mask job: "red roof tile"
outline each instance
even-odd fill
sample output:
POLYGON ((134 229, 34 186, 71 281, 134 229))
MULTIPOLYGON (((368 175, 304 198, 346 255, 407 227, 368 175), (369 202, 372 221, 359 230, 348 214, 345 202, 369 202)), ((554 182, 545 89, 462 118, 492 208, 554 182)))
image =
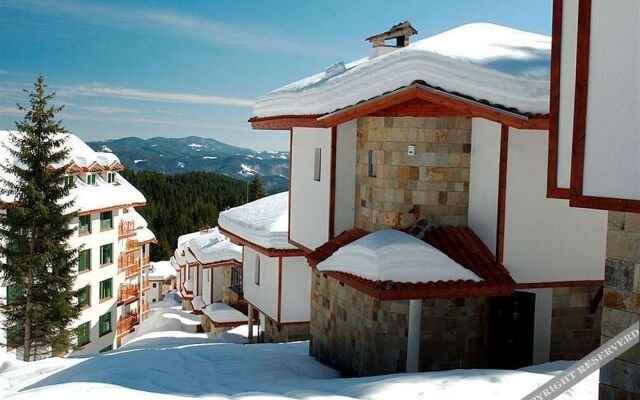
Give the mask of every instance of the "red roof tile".
MULTIPOLYGON (((342 272, 326 271, 321 272, 372 296, 382 300, 476 297, 505 296, 510 295, 513 290, 515 283, 506 268, 496 260, 491 252, 469 227, 460 227, 444 226, 431 229, 425 236, 424 240, 450 257, 464 267, 470 270, 484 280, 480 282, 475 282, 470 280, 444 281, 421 283, 407 283, 372 281, 342 272)), ((314 268, 340 248, 366 235, 366 231, 356 229, 344 233, 319 247, 313 252, 307 255, 308 262, 314 268)))

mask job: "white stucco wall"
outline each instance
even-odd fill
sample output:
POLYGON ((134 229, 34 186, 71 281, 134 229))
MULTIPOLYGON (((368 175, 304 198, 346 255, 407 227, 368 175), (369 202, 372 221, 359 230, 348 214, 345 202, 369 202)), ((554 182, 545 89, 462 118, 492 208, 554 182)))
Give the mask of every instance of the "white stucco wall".
POLYGON ((500 139, 500 124, 479 118, 473 118, 472 123, 472 137, 469 200, 469 212, 468 225, 495 255, 497 230, 496 229, 498 193, 498 182, 500 139))
POLYGON ((511 127, 509 142, 505 222, 504 263, 518 283, 556 281, 587 280, 598 280, 604 278, 605 245, 607 225, 607 211, 571 208, 566 200, 546 198, 546 184, 548 133, 541 131, 516 130, 511 127))
MULTIPOLYGON (((509 138, 505 222, 504 263, 517 283, 569 281, 574 280, 603 280, 607 213, 602 211, 568 207, 568 200, 546 199, 546 185, 548 134, 543 131, 525 131, 511 128, 509 138)), ((497 214, 498 171, 500 140, 500 125, 474 118, 472 125, 472 139, 469 225, 491 251, 495 251, 496 243, 497 214)))
POLYGON ((328 240, 330 167, 331 149, 331 129, 309 128, 293 128, 291 160, 290 205, 290 239, 308 248, 314 249, 328 240), (319 182, 314 180, 314 156, 316 147, 321 149, 321 177, 319 182))
POLYGON ((357 125, 357 120, 353 120, 337 126, 336 149, 336 171, 335 194, 335 214, 334 233, 336 236, 343 232, 354 228, 355 209, 356 161, 357 125))
POLYGON ((212 268, 213 286, 213 296, 211 302, 222 302, 223 284, 223 272, 222 268, 212 268))
POLYGON ((636 0, 617 0, 614 8, 609 0, 593 0, 592 4, 587 115, 583 191, 583 195, 633 199, 640 199, 640 128, 640 46, 637 41, 640 36, 640 3, 636 0))
POLYGON ((213 302, 211 296, 211 280, 213 279, 212 268, 203 268, 202 277, 202 293, 201 295, 205 304, 210 304, 213 302))
POLYGON ((286 257, 282 259, 282 287, 281 322, 305 322, 310 320, 311 275, 311 269, 306 261, 305 257, 286 257))
POLYGON ((571 159, 573 130, 574 100, 576 67, 577 37, 578 0, 563 0, 561 56, 560 61, 560 80, 558 144, 557 185, 561 188, 570 188, 571 159))
POLYGON ((272 319, 277 321, 278 285, 278 258, 265 256, 248 247, 244 247, 243 258, 243 286, 244 298, 272 319), (256 285, 254 280, 255 274, 255 257, 261 257, 260 285, 256 285))

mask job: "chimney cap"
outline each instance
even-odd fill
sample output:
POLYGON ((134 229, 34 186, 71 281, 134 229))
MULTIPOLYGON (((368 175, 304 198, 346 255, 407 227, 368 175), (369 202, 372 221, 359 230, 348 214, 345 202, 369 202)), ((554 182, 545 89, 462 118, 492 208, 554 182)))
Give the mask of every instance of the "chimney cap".
POLYGON ((365 41, 368 41, 372 43, 373 47, 378 47, 385 46, 385 41, 391 39, 396 39, 396 46, 391 47, 406 47, 409 43, 409 37, 418 33, 416 29, 412 27, 411 22, 407 20, 392 26, 389 30, 366 38, 365 41))

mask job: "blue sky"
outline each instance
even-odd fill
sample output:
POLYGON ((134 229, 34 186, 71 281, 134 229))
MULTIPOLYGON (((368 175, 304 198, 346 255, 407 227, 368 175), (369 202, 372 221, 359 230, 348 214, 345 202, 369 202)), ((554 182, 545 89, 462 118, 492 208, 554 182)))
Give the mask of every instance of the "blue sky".
POLYGON ((423 38, 469 22, 492 22, 538 33, 550 34, 552 0, 405 0, 400 2, 340 0, 310 1, 158 1, 0 0, 0 129, 11 129, 19 116, 14 103, 27 101, 21 89, 29 88, 37 74, 44 74, 50 87, 57 92, 57 102, 67 104, 62 116, 66 127, 87 141, 129 136, 150 137, 155 136, 178 137, 194 135, 214 138, 231 144, 258 149, 288 149, 288 134, 281 132, 251 131, 248 122, 252 101, 268 91, 321 70, 337 61, 350 61, 365 56, 369 47, 363 38, 384 30, 398 22, 409 19, 423 38))

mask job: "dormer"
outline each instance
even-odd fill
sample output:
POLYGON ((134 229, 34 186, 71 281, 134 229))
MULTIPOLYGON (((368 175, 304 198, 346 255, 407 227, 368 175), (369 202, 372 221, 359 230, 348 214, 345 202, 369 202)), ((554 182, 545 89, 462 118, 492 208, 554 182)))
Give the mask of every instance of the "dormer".
POLYGON ((372 46, 369 52, 369 59, 388 53, 400 48, 405 47, 409 44, 409 37, 418 33, 416 29, 414 29, 409 21, 405 21, 391 27, 389 30, 369 37, 364 40, 371 42, 372 46))

